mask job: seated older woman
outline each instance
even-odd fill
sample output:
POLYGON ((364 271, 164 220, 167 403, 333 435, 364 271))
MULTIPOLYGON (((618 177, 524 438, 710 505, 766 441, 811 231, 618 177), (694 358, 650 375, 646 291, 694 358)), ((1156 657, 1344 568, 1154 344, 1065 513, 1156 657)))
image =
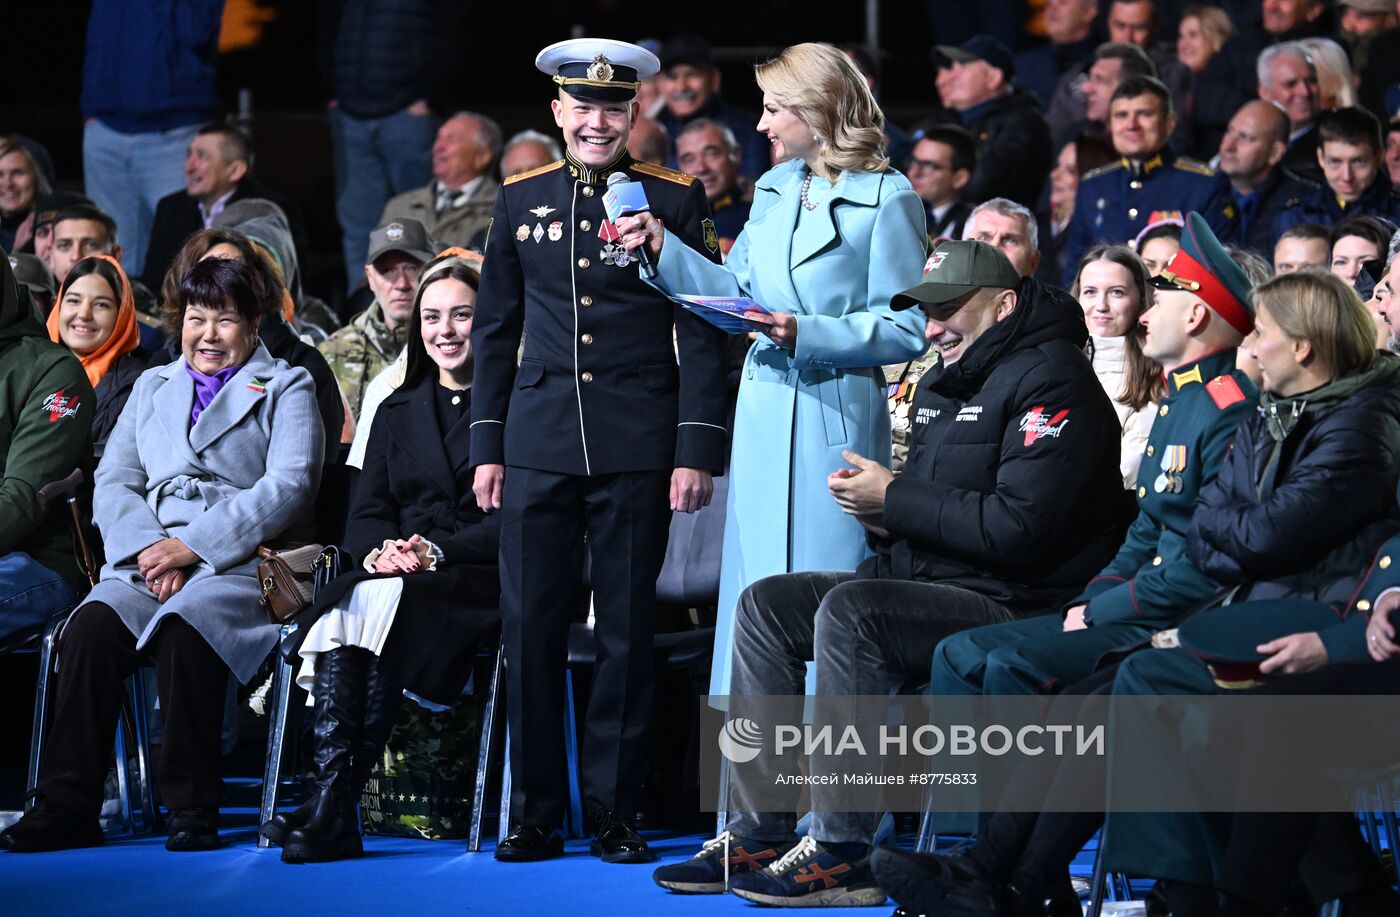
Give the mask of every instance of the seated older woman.
POLYGON ((162 797, 171 811, 167 850, 206 850, 218 845, 220 730, 229 673, 247 683, 277 641, 278 632, 259 605, 256 547, 277 536, 294 537, 297 525, 309 514, 319 480, 324 440, 308 373, 271 358, 256 336, 259 318, 278 301, 256 273, 237 261, 210 258, 189 270, 180 287, 182 359, 141 375, 95 475, 94 516, 108 555, 99 582, 70 618, 61 645, 54 725, 45 742, 35 808, 0 836, 0 845, 21 853, 101 844, 98 816, 125 678, 144 662, 154 662, 165 731, 158 768, 162 797))
POLYGON ((117 260, 108 255, 98 254, 80 260, 69 271, 58 296, 56 307, 48 315, 47 326, 51 340, 65 345, 78 357, 95 392, 96 408, 93 424, 93 444, 99 458, 137 380, 145 369, 150 356, 140 345, 134 296, 128 278, 117 260))
POLYGON ((298 810, 278 815, 261 827, 261 834, 282 846, 284 862, 328 861, 361 853, 355 806, 374 763, 381 756, 403 690, 432 704, 450 705, 462 692, 480 641, 499 623, 499 515, 485 516, 475 500, 468 444, 472 359, 470 338, 477 276, 475 262, 450 254, 430 262, 423 270, 409 327, 404 382, 377 410, 347 528, 345 547, 357 567, 333 581, 306 614, 291 647, 303 658, 298 683, 309 689, 312 701, 316 792, 298 810))

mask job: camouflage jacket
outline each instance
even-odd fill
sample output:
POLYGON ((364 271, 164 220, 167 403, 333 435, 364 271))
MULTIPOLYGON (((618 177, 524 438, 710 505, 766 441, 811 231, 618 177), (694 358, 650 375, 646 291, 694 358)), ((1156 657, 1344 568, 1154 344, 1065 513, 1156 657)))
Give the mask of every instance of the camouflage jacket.
POLYGON ((352 319, 347 326, 337 331, 321 344, 318 349, 326 359, 347 400, 353 415, 358 419, 365 390, 371 379, 396 358, 405 344, 407 333, 407 324, 391 330, 384 321, 382 306, 376 301, 369 309, 352 319))

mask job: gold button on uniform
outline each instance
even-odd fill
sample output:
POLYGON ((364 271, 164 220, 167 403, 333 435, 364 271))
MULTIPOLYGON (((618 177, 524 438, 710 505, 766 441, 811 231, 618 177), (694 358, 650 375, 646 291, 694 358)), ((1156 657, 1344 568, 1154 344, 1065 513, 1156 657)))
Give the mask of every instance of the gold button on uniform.
POLYGON ((586 220, 582 220, 579 225, 579 228, 584 231, 588 231, 591 229, 591 225, 590 221, 586 220))
POLYGON ((1138 494, 1139 498, 1145 497, 1147 492, 1146 488, 1143 486, 1138 487, 1138 494))
POLYGON ((586 295, 580 298, 580 304, 585 307, 591 306, 593 302, 592 298, 586 295))
POLYGON ((1159 566, 1163 563, 1163 558, 1159 555, 1158 555, 1153 558, 1152 565, 1155 566, 1159 566))
POLYGON ((1159 409, 1159 416, 1167 416, 1169 409, 1169 405, 1161 405, 1159 409))
POLYGON ((581 337, 581 342, 585 345, 591 345, 593 342, 593 336, 590 334, 583 334, 581 337))
POLYGON ((1139 212, 1137 208, 1130 208, 1127 213, 1130 219, 1137 219, 1139 212))
POLYGON ((593 380, 593 376, 591 372, 583 372, 580 378, 583 383, 591 383, 593 380))
POLYGON ((1146 454, 1150 457, 1154 456, 1155 452, 1155 447, 1149 444, 1146 449, 1146 454))
POLYGON ((1366 612, 1371 609, 1371 603, 1367 600, 1364 599, 1357 602, 1356 606, 1359 611, 1366 612))
POLYGON ((589 259, 585 258, 580 258, 577 263, 579 268, 585 269, 589 267, 590 263, 589 259))
POLYGON ((1388 554, 1380 559, 1379 564, 1380 569, 1387 569, 1391 564, 1391 558, 1388 554))
POLYGON ((593 187, 589 185, 585 185, 582 190, 582 194, 586 197, 592 197, 594 193, 593 187))

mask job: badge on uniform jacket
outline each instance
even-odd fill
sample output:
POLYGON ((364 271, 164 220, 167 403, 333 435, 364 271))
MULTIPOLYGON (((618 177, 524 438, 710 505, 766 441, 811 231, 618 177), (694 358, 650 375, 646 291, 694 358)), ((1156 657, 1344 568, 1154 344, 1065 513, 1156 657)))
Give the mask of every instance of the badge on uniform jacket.
POLYGON ((609 220, 605 220, 600 226, 598 234, 598 238, 606 243, 612 243, 617 241, 620 237, 620 233, 613 222, 609 220))
POLYGON ((711 253, 718 253, 719 245, 719 241, 715 224, 713 219, 706 218, 702 220, 703 239, 704 243, 711 253))
POLYGON ((550 224, 547 231, 547 237, 552 241, 559 241, 562 237, 562 222, 557 221, 550 224))
POLYGON ((542 205, 531 209, 530 212, 535 215, 541 220, 545 217, 556 209, 546 205, 542 205))
POLYGON ((527 240, 530 235, 530 228, 527 224, 523 224, 516 230, 516 237, 518 241, 522 242, 527 240))

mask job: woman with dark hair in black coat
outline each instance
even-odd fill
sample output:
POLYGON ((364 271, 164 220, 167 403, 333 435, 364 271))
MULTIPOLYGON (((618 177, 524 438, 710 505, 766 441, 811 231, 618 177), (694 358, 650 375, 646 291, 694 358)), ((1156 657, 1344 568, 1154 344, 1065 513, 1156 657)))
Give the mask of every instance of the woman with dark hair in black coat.
POLYGON ((461 694, 480 644, 499 624, 498 523, 479 509, 473 494, 469 445, 471 358, 470 338, 478 272, 471 262, 449 253, 424 266, 411 320, 404 383, 378 407, 347 524, 344 549, 356 566, 324 588, 283 651, 301 657, 297 681, 309 689, 313 706, 315 792, 298 810, 276 816, 261 827, 262 835, 282 845, 285 862, 327 861, 357 855, 362 851, 354 806, 393 726, 395 712, 404 692, 432 704, 449 705, 461 694))

